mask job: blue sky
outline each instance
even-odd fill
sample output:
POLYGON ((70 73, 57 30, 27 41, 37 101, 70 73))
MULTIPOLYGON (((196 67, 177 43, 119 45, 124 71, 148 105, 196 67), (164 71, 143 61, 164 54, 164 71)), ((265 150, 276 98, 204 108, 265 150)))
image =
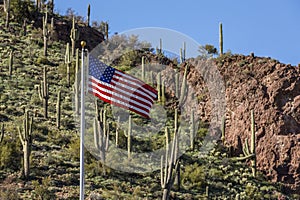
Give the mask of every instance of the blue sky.
POLYGON ((149 1, 137 0, 125 0, 127 1, 115 0, 104 1, 96 0, 63 0, 55 1, 56 11, 65 15, 67 8, 72 8, 79 15, 86 16, 87 10, 87 5, 91 3, 91 21, 109 21, 111 34, 118 32, 120 33, 134 28, 151 27, 158 27, 170 29, 180 32, 192 38, 202 45, 211 44, 218 48, 219 38, 219 22, 223 23, 224 51, 230 50, 233 53, 243 54, 247 55, 252 52, 259 56, 271 57, 285 63, 289 63, 293 65, 300 63, 300 0, 254 0, 250 1, 234 0, 222 1, 224 0, 187 0, 183 1, 171 0, 153 0, 149 1))

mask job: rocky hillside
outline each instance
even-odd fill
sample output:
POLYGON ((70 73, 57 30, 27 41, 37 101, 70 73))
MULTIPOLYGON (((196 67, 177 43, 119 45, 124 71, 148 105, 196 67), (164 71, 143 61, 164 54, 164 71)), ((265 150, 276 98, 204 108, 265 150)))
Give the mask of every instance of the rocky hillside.
MULTIPOLYGON (((198 112, 202 118, 199 130, 195 131, 195 144, 180 159, 179 169, 181 181, 176 183, 171 189, 170 199, 278 199, 283 198, 298 199, 299 195, 292 194, 288 191, 296 192, 299 187, 299 148, 299 105, 299 68, 285 65, 271 59, 237 55, 225 55, 212 60, 218 67, 225 80, 227 108, 226 115, 226 145, 218 144, 205 156, 199 154, 203 139, 208 134, 207 123, 210 118, 211 107, 205 84, 197 72, 191 67, 188 74, 188 79, 198 93, 201 108, 198 112), (258 164, 257 176, 253 176, 247 162, 234 159, 240 152, 239 142, 250 136, 249 119, 251 109, 254 109, 256 125, 258 164), (282 187, 281 182, 285 183, 289 191, 282 187), (275 183, 267 181, 266 176, 272 179, 275 183)), ((12 21, 6 29, 4 17, 0 17, 0 184, 0 199, 10 200, 23 199, 78 199, 79 193, 79 137, 74 118, 74 111, 72 107, 73 87, 76 63, 80 59, 75 56, 70 64, 65 62, 66 43, 70 42, 71 18, 55 15, 49 17, 48 26, 54 18, 53 32, 48 41, 48 56, 43 56, 43 35, 41 27, 41 12, 35 20, 27 23, 25 32, 22 24, 12 21), (29 172, 26 177, 23 167, 23 148, 19 136, 18 127, 22 130, 27 128, 22 126, 26 109, 33 120, 30 138, 29 172), (42 81, 47 81, 49 87, 48 94, 48 117, 45 116, 43 96, 39 91, 43 86, 42 81), (59 111, 61 107, 60 127, 56 123, 59 111)), ((161 173, 165 169, 143 174, 127 173, 105 167, 86 150, 85 163, 85 191, 87 199, 158 199, 162 198, 161 173)), ((164 147, 166 141, 164 129, 152 137, 146 137, 144 141, 134 138, 132 142, 134 152, 150 151, 164 147)), ((76 28, 81 32, 76 44, 78 48, 81 39, 87 40, 89 50, 103 40, 103 35, 82 22, 77 21, 76 28)), ((150 51, 145 55, 141 52, 123 57, 137 65, 141 65, 141 55, 146 56, 151 62, 169 65, 169 69, 177 68, 177 64, 173 63, 162 55, 153 55, 150 51)), ((117 123, 113 117, 108 105, 106 105, 109 128, 110 143, 115 142, 117 123)), ((119 148, 127 150, 127 139, 123 131, 119 131, 119 148)), ((173 108, 178 102, 166 90, 166 107, 173 108)), ((174 129, 173 109, 169 109, 169 118, 167 124, 170 131, 174 129)), ((129 69, 135 66, 123 64, 122 60, 115 66, 119 69, 129 69)), ((133 120, 143 123, 140 118, 133 116, 133 120)), ((103 107, 103 103, 97 101, 103 107)))
MULTIPOLYGON (((248 56, 240 55, 224 55, 213 60, 213 63, 217 66, 223 77, 226 90, 226 145, 234 147, 234 152, 237 156, 242 153, 242 145, 246 138, 250 138, 250 110, 254 110, 256 126, 257 162, 258 168, 264 172, 273 182, 283 182, 289 191, 300 193, 300 71, 299 66, 297 67, 281 63, 276 60, 269 58, 257 57, 253 55, 248 56)), ((211 103, 206 89, 206 84, 199 77, 199 73, 192 67, 188 76, 189 82, 194 85, 199 96, 201 96, 201 108, 198 112, 203 120, 210 121, 211 103)))

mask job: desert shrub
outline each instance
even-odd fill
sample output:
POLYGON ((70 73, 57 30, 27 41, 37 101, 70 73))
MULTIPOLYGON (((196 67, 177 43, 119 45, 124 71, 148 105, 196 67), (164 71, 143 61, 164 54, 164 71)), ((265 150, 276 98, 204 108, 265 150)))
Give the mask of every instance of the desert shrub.
POLYGON ((80 147, 80 139, 77 137, 75 138, 71 141, 67 150, 67 158, 73 161, 79 161, 80 159, 80 153, 79 155, 80 147))
POLYGON ((21 24, 25 18, 32 20, 35 15, 34 16, 34 11, 35 9, 32 1, 28 0, 11 0, 11 9, 14 21, 15 21, 21 24))
MULTIPOLYGON (((14 139, 5 137, 1 144, 0 145, 0 169, 7 169, 16 170, 20 169, 21 158, 20 145, 16 139, 14 139)), ((19 138, 18 137, 18 136, 14 136, 13 138, 19 138)))
POLYGON ((49 177, 47 177, 43 179, 41 183, 40 182, 36 180, 32 182, 32 184, 34 187, 34 195, 35 199, 46 200, 55 199, 55 194, 50 191, 49 188, 51 185, 51 178, 49 177))
POLYGON ((0 186, 0 199, 11 200, 16 200, 21 199, 17 192, 15 188, 1 188, 0 186))
POLYGON ((213 45, 207 44, 204 46, 204 48, 207 52, 209 54, 218 54, 217 47, 216 49, 213 45))
POLYGON ((41 56, 37 58, 36 63, 37 64, 42 65, 45 64, 43 65, 50 64, 49 59, 48 61, 47 57, 41 56))
POLYGON ((205 184, 205 179, 206 175, 203 166, 199 166, 198 163, 194 163, 194 164, 186 166, 182 175, 182 185, 183 185, 188 189, 196 188, 200 188, 204 186, 205 184))

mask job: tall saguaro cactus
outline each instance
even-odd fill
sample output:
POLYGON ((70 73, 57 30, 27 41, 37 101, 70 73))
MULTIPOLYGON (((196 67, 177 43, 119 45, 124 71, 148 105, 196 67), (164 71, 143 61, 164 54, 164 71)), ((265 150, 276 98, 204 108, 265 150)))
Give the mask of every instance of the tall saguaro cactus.
POLYGON ((47 55, 48 41, 49 33, 47 25, 48 17, 48 11, 46 6, 46 10, 45 15, 43 18, 43 30, 44 46, 44 50, 43 52, 44 56, 48 56, 47 55))
MULTIPOLYGON (((163 193, 162 200, 166 200, 169 199, 171 189, 174 183, 176 177, 176 173, 173 173, 173 171, 177 172, 179 168, 179 162, 177 159, 177 155, 178 151, 176 151, 176 146, 178 142, 177 129, 175 126, 174 136, 171 149, 170 156, 169 153, 168 145, 166 145, 166 151, 165 164, 164 162, 164 158, 162 155, 161 160, 161 186, 163 190, 163 193)), ((166 130, 166 143, 168 143, 168 135, 166 130)))
POLYGON ((10 0, 3 0, 4 8, 4 10, 6 14, 6 18, 5 27, 8 28, 10 21, 10 0))
POLYGON ((256 143, 255 128, 255 123, 254 112, 255 111, 251 110, 251 149, 250 149, 252 154, 254 154, 254 156, 251 162, 252 164, 252 172, 254 177, 256 177, 256 146, 255 141, 256 143))
POLYGON ((76 51, 75 66, 75 74, 74 89, 73 87, 75 98, 75 112, 78 116, 79 114, 79 103, 80 105, 79 98, 79 91, 80 79, 79 75, 80 77, 79 70, 79 50, 77 47, 76 51))
POLYGON ((99 154, 100 159, 102 163, 103 169, 103 173, 105 176, 105 169, 104 164, 106 157, 106 152, 108 151, 109 143, 109 129, 108 125, 109 125, 106 119, 106 110, 102 111, 99 112, 97 104, 97 101, 95 101, 96 109, 96 117, 95 117, 93 126, 94 130, 94 141, 95 147, 97 151, 99 154), (102 113, 102 117, 100 116, 100 112, 102 113))
POLYGON ((220 23, 219 26, 219 40, 220 54, 221 56, 223 53, 223 34, 222 23, 220 23))
POLYGON ((66 47, 65 58, 65 62, 67 66, 67 86, 70 87, 70 74, 71 60, 70 56, 69 43, 67 43, 66 47))
POLYGON ((43 101, 44 113, 44 118, 47 119, 48 117, 48 108, 49 92, 49 85, 47 79, 47 71, 46 67, 44 67, 43 76, 43 81, 41 81, 41 83, 38 89, 40 99, 43 101))
POLYGON ((179 101, 179 107, 183 105, 186 98, 187 82, 187 75, 188 65, 186 65, 185 68, 184 74, 181 87, 179 101))
POLYGON ((11 50, 9 54, 8 66, 9 68, 9 76, 11 77, 12 76, 13 64, 13 50, 11 50))
POLYGON ((195 144, 194 146, 194 144, 196 131, 195 128, 194 110, 191 111, 191 115, 190 124, 191 122, 190 127, 190 147, 193 151, 194 149, 195 144))
POLYGON ((58 129, 60 129, 61 121, 61 92, 59 89, 57 96, 56 112, 56 125, 58 129))
POLYGON ((109 25, 107 21, 105 24, 105 32, 106 40, 108 40, 108 39, 109 35, 108 37, 109 31, 109 25))
POLYGON ((128 121, 128 125, 127 140, 127 144, 128 158, 130 161, 131 157, 131 146, 132 148, 131 144, 132 128, 132 120, 130 115, 128 121))
POLYGON ((76 29, 75 24, 75 18, 73 15, 72 25, 71 34, 70 32, 70 37, 72 45, 72 48, 71 53, 72 57, 74 57, 75 51, 75 44, 76 42, 79 38, 79 31, 80 30, 76 29))
POLYGON ((183 46, 183 48, 180 48, 180 63, 181 63, 185 62, 186 56, 186 44, 184 41, 183 46))
POLYGON ((256 141, 255 130, 255 125, 254 112, 255 111, 251 110, 251 145, 249 150, 249 147, 248 138, 245 139, 245 142, 243 146, 243 150, 244 156, 242 157, 236 157, 232 159, 236 161, 248 160, 250 159, 251 161, 252 173, 255 178, 256 174, 256 144, 255 146, 256 141))
POLYGON ((87 25, 89 28, 90 24, 90 4, 88 4, 87 17, 87 25))
POLYGON ((2 124, 0 134, 0 144, 3 140, 4 136, 4 131, 5 133, 4 128, 4 124, 2 124))
POLYGON ((19 137, 22 144, 23 150, 23 171, 25 178, 28 178, 30 173, 30 159, 32 140, 32 131, 33 117, 30 118, 29 115, 29 110, 25 111, 23 123, 23 128, 18 127, 19 137))

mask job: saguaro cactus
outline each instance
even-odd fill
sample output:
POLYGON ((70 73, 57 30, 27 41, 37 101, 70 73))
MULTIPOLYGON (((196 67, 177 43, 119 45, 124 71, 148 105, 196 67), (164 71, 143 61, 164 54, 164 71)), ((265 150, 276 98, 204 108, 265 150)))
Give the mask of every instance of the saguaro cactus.
POLYGON ((190 126, 190 147, 193 151, 194 149, 195 133, 195 122, 194 117, 194 113, 193 109, 191 113, 190 126))
POLYGON ((4 124, 2 124, 0 134, 0 144, 3 140, 4 136, 4 124))
POLYGON ((243 147, 242 151, 243 149, 244 156, 242 157, 237 157, 232 159, 238 161, 251 159, 251 163, 252 171, 254 178, 256 175, 256 148, 255 141, 256 143, 255 129, 255 125, 254 112, 255 111, 251 110, 251 146, 249 150, 249 147, 248 138, 246 138, 243 147))
POLYGON ((4 7, 3 5, 4 9, 4 10, 6 14, 6 18, 5 27, 8 28, 10 21, 10 0, 3 0, 4 7))
POLYGON ((219 41, 220 55, 224 54, 223 53, 223 34, 222 23, 220 23, 219 26, 219 41))
POLYGON ((80 77, 79 70, 79 50, 77 47, 76 52, 76 57, 75 62, 76 60, 75 67, 75 76, 74 89, 73 87, 75 98, 75 112, 78 116, 79 114, 79 91, 80 79, 79 75, 80 77))
POLYGON ((108 151, 109 145, 109 124, 107 120, 106 114, 106 110, 100 109, 102 110, 99 110, 97 102, 97 100, 95 100, 95 105, 96 115, 95 117, 93 126, 94 130, 94 141, 95 147, 97 151, 99 154, 100 159, 102 163, 103 169, 103 173, 105 176, 105 169, 104 165, 106 157, 106 152, 108 151))
POLYGON ((116 147, 120 146, 119 145, 119 136, 120 122, 120 116, 118 116, 117 121, 116 127, 115 142, 116 147))
POLYGON ((45 18, 44 16, 43 19, 43 32, 44 44, 44 48, 43 55, 46 56, 47 56, 48 41, 49 33, 47 25, 48 17, 48 11, 46 6, 45 18))
POLYGON ((23 123, 23 129, 22 129, 19 127, 18 126, 19 137, 22 144, 23 150, 23 171, 25 178, 28 178, 30 173, 30 159, 32 140, 32 131, 33 117, 30 118, 29 115, 29 110, 25 111, 23 123))
POLYGON ((9 76, 11 77, 12 76, 13 64, 13 50, 11 50, 9 54, 8 66, 9 68, 9 76))
POLYGON ((179 74, 176 69, 175 74, 175 95, 178 99, 179 97, 179 74))
POLYGON ((73 15, 72 25, 71 34, 70 32, 70 37, 72 45, 72 48, 71 53, 72 57, 74 57, 75 51, 75 44, 76 42, 79 38, 79 31, 80 30, 76 29, 75 24, 75 18, 73 15))
POLYGON ((67 66, 67 87, 70 87, 70 72, 71 60, 70 56, 69 43, 67 43, 66 47, 65 58, 65 62, 67 66))
POLYGON ((108 39, 109 35, 108 37, 109 31, 109 26, 108 22, 105 22, 105 32, 106 40, 108 40, 108 39))
POLYGON ((128 121, 128 125, 127 140, 127 144, 128 158, 130 161, 131 157, 131 146, 132 148, 131 144, 132 128, 132 120, 130 115, 128 121))
POLYGON ((158 100, 156 101, 161 102, 161 74, 159 71, 157 74, 157 78, 156 76, 157 80, 157 87, 158 95, 157 93, 158 100))
POLYGON ((48 107, 49 91, 49 85, 47 79, 47 71, 46 67, 44 67, 43 76, 43 81, 41 81, 41 83, 38 89, 40 99, 43 101, 44 113, 44 118, 47 119, 48 117, 48 107))
POLYGON ((225 145, 225 133, 226 125, 226 121, 225 114, 222 118, 222 124, 221 128, 222 136, 221 135, 222 144, 225 145))
MULTIPOLYGON (((167 147, 166 151, 165 164, 164 162, 164 158, 162 155, 161 160, 161 186, 163 190, 163 195, 162 199, 165 200, 169 199, 171 189, 174 183, 176 174, 173 173, 173 169, 176 172, 179 168, 179 161, 177 160, 176 147, 177 139, 178 141, 177 133, 178 132, 174 131, 174 136, 171 149, 170 155, 169 156, 169 151, 167 147)), ((166 140, 167 142, 167 138, 166 136, 166 140)))
POLYGON ((61 121, 61 92, 59 89, 57 96, 56 112, 56 125, 58 129, 60 129, 61 121))
POLYGON ((88 4, 87 18, 87 26, 90 26, 90 4, 88 4))
POLYGON ((255 145, 256 140, 255 131, 255 123, 254 112, 255 111, 251 110, 251 153, 254 154, 254 158, 253 156, 251 163, 252 163, 252 172, 254 177, 256 177, 256 143, 255 145))
POLYGON ((181 63, 185 62, 186 56, 186 44, 184 41, 183 46, 183 48, 180 48, 180 63, 181 63))
POLYGON ((145 56, 142 56, 142 65, 141 78, 144 82, 145 80, 145 56))
POLYGON ((181 87, 180 94, 179 103, 179 107, 183 105, 186 98, 187 82, 187 75, 188 65, 186 65, 185 68, 184 74, 181 87))

